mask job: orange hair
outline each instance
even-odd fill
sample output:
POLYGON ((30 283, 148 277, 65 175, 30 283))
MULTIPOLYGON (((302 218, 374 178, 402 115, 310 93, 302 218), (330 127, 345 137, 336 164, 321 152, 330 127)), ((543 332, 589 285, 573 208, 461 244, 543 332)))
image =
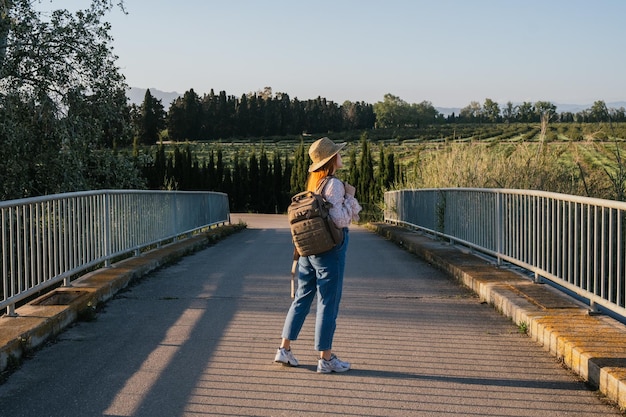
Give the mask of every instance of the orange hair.
POLYGON ((309 173, 307 183, 306 190, 315 192, 320 183, 322 179, 330 175, 334 174, 336 167, 335 168, 337 155, 333 156, 327 163, 317 170, 309 173))

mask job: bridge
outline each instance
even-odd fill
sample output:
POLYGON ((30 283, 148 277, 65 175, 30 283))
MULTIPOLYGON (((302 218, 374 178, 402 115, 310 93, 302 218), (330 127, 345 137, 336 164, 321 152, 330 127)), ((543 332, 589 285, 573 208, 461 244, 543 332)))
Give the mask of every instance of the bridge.
POLYGON ((232 215, 231 221, 245 220, 249 227, 206 248, 207 241, 220 227, 92 272, 57 291, 51 302, 19 307, 15 317, 6 315, 0 319, 2 339, 9 334, 7 323, 21 321, 17 343, 23 347, 50 332, 57 334, 55 343, 34 354, 0 386, 0 407, 6 415, 331 415, 605 415, 620 415, 618 407, 624 407, 625 330, 623 324, 605 315, 589 314, 589 305, 526 277, 513 268, 497 264, 478 253, 391 224, 377 224, 374 231, 355 226, 351 233, 345 291, 335 349, 355 366, 349 373, 324 379, 314 372, 315 355, 312 351, 312 317, 308 321, 300 340, 293 346, 303 365, 298 369, 282 368, 271 362, 289 300, 288 270, 290 247, 289 233, 283 216, 232 215), (59 329, 70 323, 74 304, 86 301, 76 294, 97 289, 111 298, 93 318, 59 333, 59 329), (607 405, 582 383, 573 378, 576 374, 598 388, 615 406, 607 405), (157 270, 162 263, 196 251, 173 265, 157 270), (131 279, 142 276, 138 283, 126 287, 131 279))

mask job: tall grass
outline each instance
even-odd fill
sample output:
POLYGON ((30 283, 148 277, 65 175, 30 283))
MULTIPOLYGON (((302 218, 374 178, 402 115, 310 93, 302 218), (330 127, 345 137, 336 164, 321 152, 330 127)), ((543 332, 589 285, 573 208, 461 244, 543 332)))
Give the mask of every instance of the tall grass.
POLYGON ((421 149, 415 153, 415 157, 407 163, 405 183, 398 185, 403 188, 434 188, 457 187, 530 189, 604 198, 614 198, 610 195, 606 176, 586 162, 582 168, 579 145, 572 143, 493 143, 472 142, 468 143, 449 143, 438 149, 421 149))

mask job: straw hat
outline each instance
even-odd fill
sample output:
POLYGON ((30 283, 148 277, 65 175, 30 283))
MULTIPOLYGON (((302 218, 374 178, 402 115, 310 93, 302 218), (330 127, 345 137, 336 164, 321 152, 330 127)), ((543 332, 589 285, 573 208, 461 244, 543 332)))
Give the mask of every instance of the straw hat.
POLYGON ((345 147, 347 143, 336 144, 326 137, 323 137, 312 144, 309 149, 309 155, 312 161, 308 171, 311 172, 318 170, 337 154, 339 151, 345 147))

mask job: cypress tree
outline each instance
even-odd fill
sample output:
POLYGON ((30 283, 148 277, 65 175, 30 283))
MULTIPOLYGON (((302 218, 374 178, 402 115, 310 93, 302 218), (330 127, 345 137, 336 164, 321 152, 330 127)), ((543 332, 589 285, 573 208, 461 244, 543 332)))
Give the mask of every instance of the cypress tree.
POLYGON ((376 169, 374 171, 374 175, 375 181, 373 185, 371 196, 371 200, 374 202, 379 202, 382 198, 383 190, 384 174, 386 170, 386 162, 384 146, 380 142, 379 147, 378 164, 376 169))
POLYGON ((359 175, 358 182, 356 186, 359 199, 363 201, 366 204, 372 201, 375 191, 375 182, 373 164, 373 160, 370 149, 367 133, 364 133, 361 137, 361 152, 358 164, 358 169, 359 175))
POLYGON ((215 126, 217 123, 217 116, 216 111, 217 101, 213 89, 211 89, 208 95, 204 96, 201 103, 202 114, 201 131, 202 138, 212 140, 216 138, 215 126))
POLYGON ((233 163, 232 187, 232 191, 234 195, 235 203, 234 207, 236 211, 242 211, 246 212, 250 209, 248 206, 250 192, 249 185, 249 174, 247 165, 240 151, 238 150, 235 155, 233 163))
POLYGON ((291 182, 291 178, 293 170, 293 165, 289 156, 290 155, 285 155, 284 160, 284 168, 282 176, 281 185, 281 194, 283 197, 282 202, 282 206, 286 209, 290 202, 292 194, 291 182))
POLYGON ((351 148, 349 152, 348 173, 348 177, 347 182, 352 185, 356 188, 359 182, 359 173, 357 165, 357 154, 355 148, 351 148))
POLYGON ((211 150, 209 157, 208 163, 206 165, 207 189, 210 190, 218 190, 218 185, 217 187, 218 182, 216 176, 215 158, 215 154, 213 150, 211 150))
POLYGON ((395 156, 392 150, 391 152, 386 153, 385 173, 383 177, 383 187, 388 190, 396 181, 396 171, 395 156))
POLYGON ((187 144, 184 151, 183 156, 183 164, 181 168, 181 175, 184 180, 184 186, 183 190, 192 190, 197 189, 196 178, 197 180, 197 161, 195 161, 189 144, 187 144))
MULTIPOLYGON (((225 168, 223 160, 223 153, 221 148, 217 148, 217 154, 216 171, 215 175, 216 179, 216 191, 222 191, 226 190, 224 183, 226 180, 226 175, 225 168)), ((228 173, 228 174, 230 178, 230 173, 228 173)))
POLYGON ((233 169, 232 174, 232 182, 230 185, 230 192, 232 195, 232 199, 231 210, 236 211, 244 211, 244 205, 241 197, 243 185, 243 181, 240 163, 239 159, 240 159, 239 151, 237 151, 233 158, 232 165, 233 169))
POLYGON ((174 156, 170 153, 167 158, 166 168, 166 172, 163 179, 163 186, 165 190, 177 189, 177 184, 175 176, 174 167, 174 156))
POLYGON ((221 190, 228 195, 229 201, 230 211, 238 211, 236 208, 236 203, 233 188, 232 178, 231 171, 229 167, 225 167, 223 173, 223 179, 221 183, 221 190))
POLYGON ((171 178, 173 178, 176 182, 178 184, 177 189, 184 189, 185 185, 183 174, 183 164, 184 158, 183 154, 177 145, 174 149, 173 159, 172 172, 171 178))
POLYGON ((150 90, 147 88, 140 110, 138 120, 138 130, 139 142, 143 144, 149 145, 157 143, 160 131, 165 127, 165 112, 161 101, 152 96, 150 90))
POLYGON ((295 194, 304 190, 305 188, 308 175, 309 157, 303 141, 301 141, 295 152, 293 168, 291 174, 291 194, 295 194))
POLYGON ((270 164, 266 149, 262 145, 259 162, 260 199, 258 202, 263 213, 270 213, 275 211, 276 201, 274 190, 274 183, 271 164, 270 164))
POLYGON ((275 206, 273 212, 278 213, 283 211, 283 202, 284 198, 282 185, 283 179, 282 165, 280 157, 280 153, 277 149, 273 155, 273 160, 272 165, 273 165, 272 188, 272 193, 275 206))
POLYGON ((167 158, 166 158, 164 146, 160 144, 155 152, 154 162, 152 166, 151 173, 147 177, 148 187, 154 189, 158 188, 163 185, 167 174, 167 158))
POLYGON ((249 158, 248 171, 248 188, 249 192, 247 195, 247 202, 246 207, 254 212, 260 211, 262 207, 262 200, 263 200, 261 192, 261 182, 259 166, 255 151, 253 150, 249 158))

